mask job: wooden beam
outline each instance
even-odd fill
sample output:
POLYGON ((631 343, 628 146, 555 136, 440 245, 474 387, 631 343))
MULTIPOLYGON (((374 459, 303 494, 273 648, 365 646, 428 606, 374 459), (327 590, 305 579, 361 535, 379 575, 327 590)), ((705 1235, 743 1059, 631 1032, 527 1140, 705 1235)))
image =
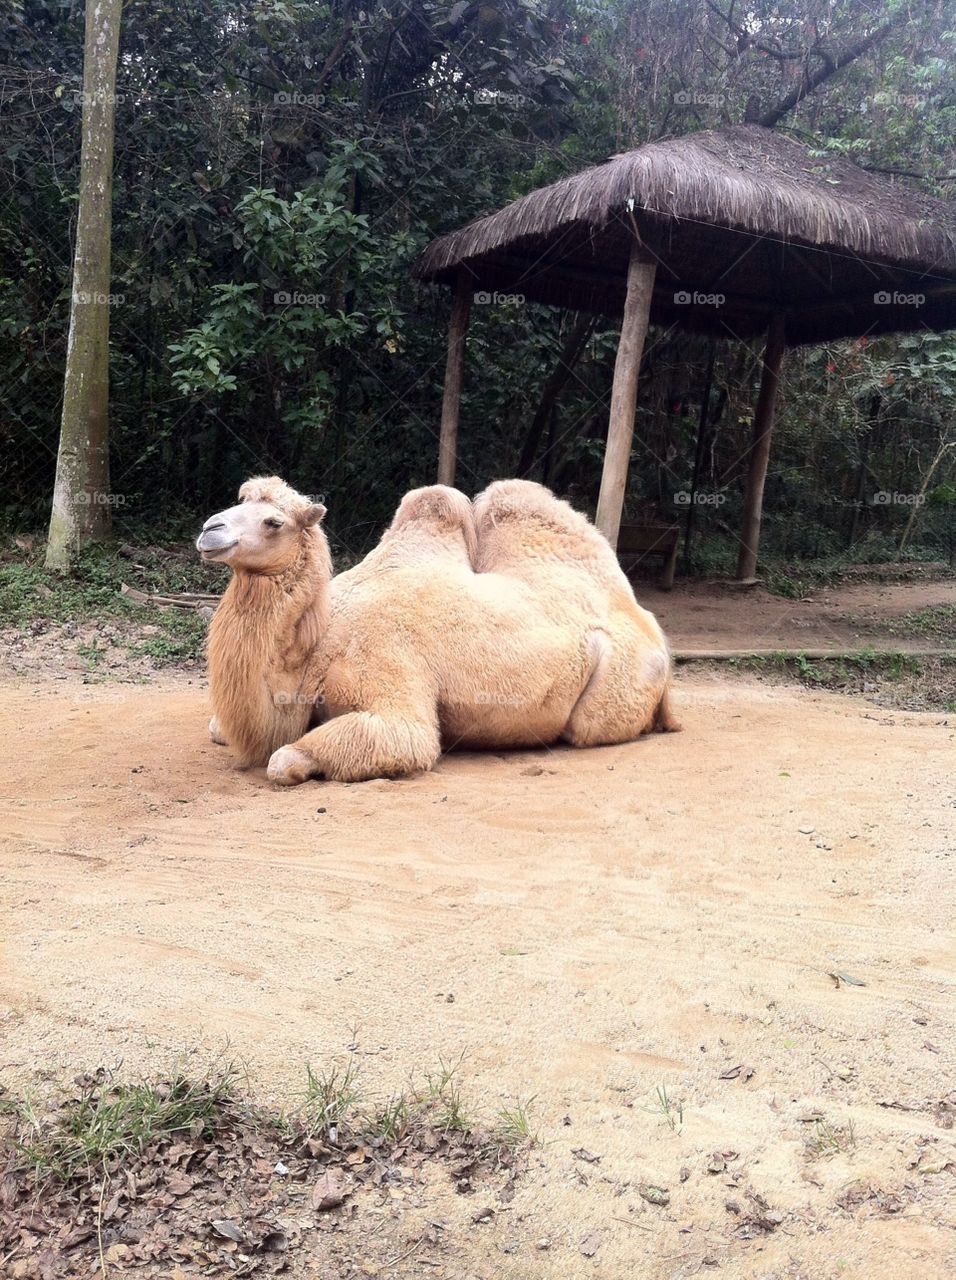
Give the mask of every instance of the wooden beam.
POLYGON ((754 418, 741 538, 736 577, 739 582, 749 582, 755 579, 761 525, 763 497, 770 452, 776 398, 785 344, 785 324, 782 312, 777 312, 771 317, 762 364, 762 376, 754 418))
POLYGON ((632 245, 628 269, 625 306, 613 377, 608 434, 596 520, 597 527, 607 538, 612 547, 616 546, 625 497, 633 433, 640 365, 649 321, 656 269, 654 261, 649 259, 636 238, 632 245))
POLYGON ((466 269, 459 269, 455 284, 449 330, 440 431, 438 471, 438 484, 454 485, 457 457, 458 429, 464 366, 465 342, 472 297, 472 277, 466 269))

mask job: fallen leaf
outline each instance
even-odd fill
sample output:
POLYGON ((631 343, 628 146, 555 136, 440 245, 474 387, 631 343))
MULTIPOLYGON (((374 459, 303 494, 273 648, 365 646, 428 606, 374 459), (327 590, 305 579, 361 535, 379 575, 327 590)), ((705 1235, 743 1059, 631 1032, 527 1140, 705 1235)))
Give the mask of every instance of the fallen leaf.
POLYGON ((851 986, 864 987, 867 985, 865 981, 855 977, 843 971, 826 971, 834 982, 838 989, 842 983, 851 986))
POLYGON ((593 1257, 598 1251, 602 1242, 602 1236, 598 1233, 591 1233, 582 1240, 579 1246, 579 1252, 586 1257, 593 1257))
POLYGON ((217 1235, 237 1243, 243 1242, 245 1238, 242 1230, 236 1222, 222 1219, 224 1220, 214 1220, 211 1224, 213 1230, 217 1235))
POLYGON ((320 1176, 313 1188, 312 1195, 312 1208, 322 1211, 337 1207, 343 1203, 349 1192, 341 1175, 337 1170, 330 1169, 320 1176))
POLYGON ((755 1073, 754 1068, 746 1064, 738 1064, 729 1068, 720 1074, 719 1078, 725 1080, 738 1079, 744 1082, 748 1081, 753 1078, 755 1073))
POLYGON ((572 1150, 572 1155, 578 1159, 588 1163, 600 1163, 601 1156, 593 1153, 582 1147, 582 1148, 572 1150))

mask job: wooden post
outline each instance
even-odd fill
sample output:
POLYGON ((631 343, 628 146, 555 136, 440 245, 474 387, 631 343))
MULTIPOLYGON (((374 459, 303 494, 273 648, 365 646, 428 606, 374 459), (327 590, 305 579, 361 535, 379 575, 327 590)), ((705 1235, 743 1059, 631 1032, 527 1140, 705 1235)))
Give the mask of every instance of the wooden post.
POLYGON ((456 278, 450 322, 440 430, 438 473, 438 484, 454 485, 457 456, 458 427, 465 352, 465 338, 468 325, 472 294, 472 277, 466 269, 460 269, 456 278))
POLYGON ((625 307, 614 370, 607 443, 595 524, 612 545, 616 547, 625 497, 634 423, 640 365, 649 318, 656 268, 655 263, 644 256, 645 252, 636 240, 632 245, 628 269, 625 307))
POLYGON ((761 381, 754 419, 740 548, 736 576, 739 583, 755 582, 765 481, 768 467, 774 418, 775 403, 785 344, 785 327, 783 314, 778 312, 771 317, 763 359, 761 381))

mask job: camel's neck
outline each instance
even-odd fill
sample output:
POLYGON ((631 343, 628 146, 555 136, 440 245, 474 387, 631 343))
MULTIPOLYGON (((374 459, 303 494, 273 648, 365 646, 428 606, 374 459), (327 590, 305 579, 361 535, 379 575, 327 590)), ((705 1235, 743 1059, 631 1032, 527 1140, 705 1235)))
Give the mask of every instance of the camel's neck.
POLYGON ((245 765, 264 763, 273 750, 298 738, 306 729, 313 706, 313 693, 305 685, 308 659, 318 645, 328 621, 328 601, 331 567, 326 541, 318 530, 304 530, 296 560, 278 576, 235 572, 211 623, 208 645, 209 673, 213 707, 226 739, 245 765))

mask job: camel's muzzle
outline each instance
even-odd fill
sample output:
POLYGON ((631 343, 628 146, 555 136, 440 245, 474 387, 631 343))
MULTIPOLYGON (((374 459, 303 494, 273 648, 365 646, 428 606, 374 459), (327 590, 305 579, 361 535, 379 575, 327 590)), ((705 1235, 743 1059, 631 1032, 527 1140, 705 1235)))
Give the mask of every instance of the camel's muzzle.
POLYGON ((205 524, 196 544, 197 549, 205 555, 221 553, 237 545, 239 540, 225 522, 214 517, 205 524))

